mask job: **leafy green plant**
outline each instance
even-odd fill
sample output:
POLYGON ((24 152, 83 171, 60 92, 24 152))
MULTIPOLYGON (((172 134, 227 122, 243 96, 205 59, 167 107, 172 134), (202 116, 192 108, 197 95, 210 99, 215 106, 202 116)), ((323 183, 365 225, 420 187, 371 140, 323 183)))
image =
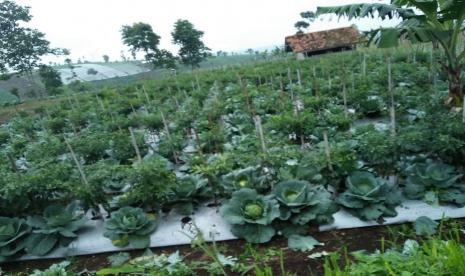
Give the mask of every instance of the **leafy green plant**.
POLYGON ((125 247, 129 245, 135 248, 146 248, 150 246, 150 234, 155 231, 157 224, 157 220, 144 213, 143 209, 130 207, 124 207, 112 213, 110 218, 105 222, 104 229, 104 236, 112 240, 113 245, 120 247, 125 247))
POLYGON ((109 268, 104 268, 97 271, 96 275, 100 276, 107 275, 136 274, 147 274, 157 276, 169 275, 186 276, 195 275, 191 269, 183 260, 178 251, 169 255, 164 254, 158 255, 154 255, 149 250, 149 254, 144 254, 143 256, 135 258, 113 266, 109 268))
POLYGON ((269 196, 267 197, 260 195, 254 190, 248 188, 244 188, 233 193, 231 199, 220 207, 220 213, 224 219, 232 225, 231 230, 234 235, 240 238, 245 238, 248 242, 257 243, 264 243, 269 241, 275 234, 275 230, 271 225, 274 219, 278 218, 280 216, 279 205, 277 201, 269 196))
POLYGON ((426 216, 421 216, 415 220, 414 225, 415 231, 417 235, 423 235, 428 236, 432 235, 436 233, 436 229, 438 225, 439 224, 426 216))
POLYGON ((31 276, 74 276, 78 274, 71 272, 66 269, 72 264, 68 261, 64 261, 57 264, 52 265, 47 269, 43 271, 37 270, 33 270, 35 271, 29 275, 31 276))
POLYGON ((229 192, 244 188, 254 189, 258 191, 265 191, 267 188, 266 182, 267 178, 260 173, 259 168, 255 167, 247 167, 247 168, 236 170, 231 172, 227 174, 222 177, 222 185, 225 190, 229 192))
POLYGON ((280 182, 274 187, 273 192, 280 205, 280 220, 290 220, 293 224, 304 225, 313 220, 314 220, 319 224, 329 223, 333 221, 332 214, 338 210, 338 206, 333 201, 330 193, 320 186, 314 187, 307 181, 290 180, 288 181, 280 182))
POLYGON ((26 245, 25 241, 27 237, 31 230, 30 226, 27 225, 25 220, 17 218, 0 217, 0 263, 11 257, 12 257, 19 253, 24 249, 26 245))
POLYGON ((67 206, 53 205, 47 207, 44 211, 42 216, 31 216, 27 218, 27 224, 33 228, 33 233, 28 238, 26 245, 26 250, 29 254, 42 256, 48 253, 58 244, 61 246, 67 246, 78 236, 76 233, 79 229, 83 227, 86 221, 84 214, 81 210, 78 202, 75 201, 67 206))
POLYGON ((129 173, 129 180, 131 183, 130 189, 117 201, 119 206, 135 205, 139 204, 151 210, 156 211, 160 210, 167 201, 171 187, 175 185, 176 181, 175 174, 169 167, 169 162, 163 158, 154 156, 134 164, 133 168, 129 173))
POLYGON ((325 266, 324 264, 325 275, 336 275, 340 276, 351 275, 418 275, 435 276, 458 275, 464 275, 465 271, 465 246, 454 239, 445 241, 437 239, 423 241, 420 245, 415 241, 407 240, 401 250, 392 249, 384 251, 377 251, 373 253, 368 253, 364 251, 359 251, 353 252, 351 258, 343 256, 345 265, 341 266, 341 258, 338 253, 334 253, 325 259, 325 266))
POLYGON ((449 203, 453 203, 459 206, 465 206, 465 189, 464 185, 456 182, 464 175, 456 172, 455 168, 449 165, 437 162, 431 162, 417 163, 406 169, 407 177, 404 190, 404 194, 411 199, 422 199, 431 204, 439 204, 440 202, 449 203))
POLYGON ((179 214, 188 216, 192 214, 196 206, 199 202, 208 198, 212 196, 212 189, 208 185, 208 180, 203 178, 199 175, 189 175, 178 179, 176 186, 172 188, 169 199, 166 205, 171 208, 175 210, 179 214))
POLYGON ((401 203, 401 192, 397 189, 395 185, 387 180, 375 176, 371 173, 366 171, 356 171, 346 178, 346 191, 342 193, 337 197, 336 201, 347 209, 353 214, 363 220, 375 220, 383 216, 396 216, 397 214, 395 207, 401 203))

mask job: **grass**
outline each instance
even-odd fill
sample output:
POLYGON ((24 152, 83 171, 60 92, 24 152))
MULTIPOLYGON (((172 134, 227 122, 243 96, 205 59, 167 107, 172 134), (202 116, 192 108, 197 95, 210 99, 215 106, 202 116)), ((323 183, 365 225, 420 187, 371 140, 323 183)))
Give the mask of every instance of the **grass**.
POLYGON ((431 237, 423 238, 416 236, 414 231, 410 224, 405 224, 397 226, 390 226, 388 230, 390 241, 381 241, 380 250, 373 253, 368 253, 364 251, 357 251, 349 254, 344 250, 332 254, 325 259, 324 267, 326 276, 370 275, 393 276, 397 275, 402 276, 418 275, 435 276, 450 275, 454 276, 465 275, 465 244, 463 244, 463 221, 445 219, 441 221, 440 228, 437 234, 431 237), (392 248, 385 250, 387 243, 392 248))

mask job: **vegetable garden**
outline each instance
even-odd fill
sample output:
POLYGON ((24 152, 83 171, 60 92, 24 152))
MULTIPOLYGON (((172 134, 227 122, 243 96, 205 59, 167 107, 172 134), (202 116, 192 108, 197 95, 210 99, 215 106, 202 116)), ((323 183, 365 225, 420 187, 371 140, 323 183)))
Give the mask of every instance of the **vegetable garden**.
POLYGON ((361 220, 382 222, 384 217, 395 217, 404 199, 422 200, 433 206, 446 205, 465 206, 465 186, 463 176, 465 153, 465 113, 443 106, 447 95, 447 77, 436 70, 442 54, 420 46, 399 48, 395 52, 366 49, 299 61, 281 59, 247 65, 180 75, 161 80, 79 94, 68 95, 54 106, 35 109, 32 114, 19 112, 0 128, 0 205, 0 261, 8 261, 24 255, 44 256, 59 247, 66 247, 77 238, 87 220, 104 220, 104 236, 119 248, 148 248, 151 234, 161 226, 159 218, 169 213, 189 217, 202 206, 217 208, 220 215, 230 226, 232 235, 252 243, 265 243, 280 235, 288 238, 288 246, 296 250, 309 250, 319 243, 309 233, 310 225, 331 224, 335 212, 344 209, 361 220))

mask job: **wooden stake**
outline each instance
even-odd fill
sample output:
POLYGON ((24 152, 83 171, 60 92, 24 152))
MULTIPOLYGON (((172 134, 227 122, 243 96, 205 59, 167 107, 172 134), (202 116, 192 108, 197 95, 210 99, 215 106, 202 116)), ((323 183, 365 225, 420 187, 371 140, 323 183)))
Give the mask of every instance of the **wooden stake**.
POLYGON ((367 54, 363 53, 362 71, 362 76, 365 77, 366 77, 367 69, 366 59, 366 55, 367 54))
POLYGON ((246 101, 246 105, 249 113, 252 117, 253 116, 255 115, 253 110, 252 109, 249 96, 247 87, 243 84, 242 78, 238 75, 238 80, 241 87, 241 89, 244 95, 246 101))
POLYGON ((145 96, 145 97, 147 104, 147 110, 149 109, 151 105, 149 96, 148 95, 146 91, 145 86, 142 86, 142 90, 145 96))
POLYGON ((394 93, 393 88, 392 71, 392 67, 391 60, 392 59, 388 58, 388 87, 390 95, 391 103, 390 111, 391 123, 391 134, 393 137, 396 136, 396 125, 395 108, 394 93))
POLYGON ((201 88, 200 83, 198 77, 198 75, 195 75, 196 82, 198 91, 201 91, 201 88))
POLYGON ((142 161, 142 159, 139 148, 137 144, 137 141, 134 133, 132 127, 129 127, 128 129, 130 133, 131 137, 131 141, 136 153, 138 160, 138 161, 142 161))
POLYGON ((289 84, 290 93, 291 97, 292 102, 294 99, 293 87, 292 87, 293 85, 291 77, 291 70, 288 66, 288 72, 287 72, 289 84))
POLYGON ((323 133, 324 142, 325 152, 327 158, 327 162, 329 170, 332 172, 334 171, 333 166, 332 168, 331 158, 330 147, 329 145, 328 134, 327 130, 324 130, 323 133))
POLYGON ((172 146, 173 156, 174 160, 175 158, 175 163, 178 164, 179 162, 174 146, 173 140, 169 130, 169 125, 165 117, 163 112, 161 110, 160 112, 162 119, 162 121, 164 125, 165 130, 172 146))
POLYGON ((462 121, 465 125, 465 96, 463 96, 463 100, 462 113, 462 121))
POLYGON ((344 81, 343 86, 343 97, 344 109, 344 113, 346 120, 348 117, 348 111, 347 100, 347 96, 346 85, 344 81))
POLYGON ((295 70, 297 71, 298 84, 301 89, 302 87, 301 77, 300 70, 299 69, 295 70))
POLYGON ((81 176, 81 178, 84 184, 87 186, 89 185, 85 174, 82 167, 75 154, 65 135, 64 136, 64 140, 71 155, 76 165, 81 176))
POLYGON ((257 132, 258 136, 260 140, 263 153, 265 154, 267 153, 267 149, 264 137, 262 125, 260 116, 257 115, 253 117, 253 118, 257 132))
POLYGON ((201 157, 203 157, 203 152, 201 146, 199 137, 197 133, 193 127, 191 130, 196 143, 197 149, 201 157))

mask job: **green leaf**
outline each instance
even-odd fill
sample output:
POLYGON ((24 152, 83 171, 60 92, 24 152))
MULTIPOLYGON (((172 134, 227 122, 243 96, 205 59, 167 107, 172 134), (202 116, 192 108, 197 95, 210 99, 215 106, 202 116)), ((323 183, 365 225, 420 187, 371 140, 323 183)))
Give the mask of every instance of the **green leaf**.
POLYGON ((301 252, 309 251, 313 250, 317 245, 322 245, 317 240, 310 236, 292 235, 288 238, 288 247, 295 251, 303 251, 301 252))
POLYGON ((428 236, 432 235, 436 233, 436 229, 438 225, 438 223, 425 216, 420 216, 414 223, 414 227, 417 235, 428 236))
POLYGON ((269 242, 276 232, 274 228, 270 226, 266 226, 254 224, 245 224, 243 225, 233 225, 231 229, 232 234, 239 238, 244 238, 247 242, 254 243, 264 243, 269 242))
POLYGON ((117 267, 122 265, 127 261, 130 259, 130 254, 126 252, 121 252, 112 255, 108 257, 107 258, 110 263, 112 267, 117 267))
POLYGON ((381 29, 378 34, 380 38, 376 39, 376 43, 379 48, 384 48, 397 47, 398 45, 398 41, 400 34, 398 29, 392 28, 388 28, 390 29, 381 29))
POLYGON ((29 254, 38 256, 42 256, 47 254, 48 253, 54 248, 58 241, 58 239, 55 235, 33 234, 27 239, 26 244, 26 250, 29 254))
POLYGON ((130 235, 129 238, 129 242, 130 246, 131 246, 138 249, 142 249, 146 248, 150 246, 150 237, 149 235, 143 236, 134 235, 130 235))

